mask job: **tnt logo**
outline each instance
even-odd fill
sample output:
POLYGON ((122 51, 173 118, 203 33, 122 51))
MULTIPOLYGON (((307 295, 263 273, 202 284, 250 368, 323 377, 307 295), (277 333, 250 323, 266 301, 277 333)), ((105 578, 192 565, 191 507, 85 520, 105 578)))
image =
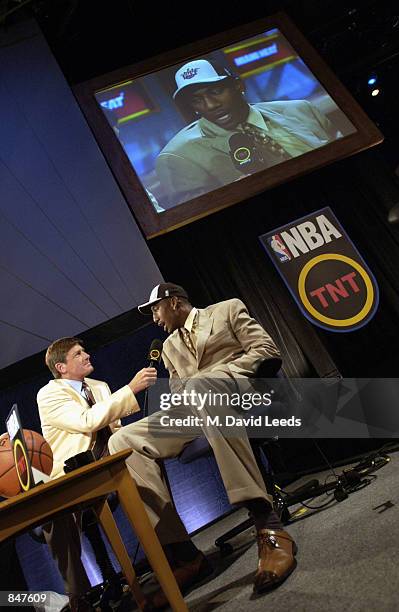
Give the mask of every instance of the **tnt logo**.
POLYGON ((330 253, 317 256, 308 261, 301 271, 298 281, 298 292, 302 303, 308 313, 316 320, 329 326, 345 329, 358 327, 366 320, 377 305, 373 282, 367 270, 357 261, 345 255, 334 253, 330 253))
POLYGON ((345 275, 340 278, 336 279, 335 283, 328 283, 324 286, 322 286, 310 292, 310 295, 317 298, 321 306, 325 309, 329 307, 330 303, 338 303, 340 300, 349 298, 351 294, 359 293, 360 288, 355 279, 357 275, 356 272, 352 272, 345 275))

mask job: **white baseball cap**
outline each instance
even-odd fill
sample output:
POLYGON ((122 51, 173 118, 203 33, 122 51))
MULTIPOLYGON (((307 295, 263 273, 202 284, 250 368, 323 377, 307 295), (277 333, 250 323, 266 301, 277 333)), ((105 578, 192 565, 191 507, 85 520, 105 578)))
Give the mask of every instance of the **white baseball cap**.
POLYGON ((188 299, 188 295, 184 288, 180 286, 173 283, 161 283, 153 288, 150 295, 148 302, 145 303, 138 306, 138 309, 141 313, 146 315, 151 314, 151 306, 164 299, 168 297, 176 296, 188 299))
POLYGON ((175 77, 177 88, 173 95, 173 99, 175 99, 177 94, 187 87, 204 83, 211 83, 226 79, 230 76, 227 70, 224 75, 219 75, 210 62, 206 60, 201 59, 199 60, 194 60, 183 65, 176 73, 175 77))

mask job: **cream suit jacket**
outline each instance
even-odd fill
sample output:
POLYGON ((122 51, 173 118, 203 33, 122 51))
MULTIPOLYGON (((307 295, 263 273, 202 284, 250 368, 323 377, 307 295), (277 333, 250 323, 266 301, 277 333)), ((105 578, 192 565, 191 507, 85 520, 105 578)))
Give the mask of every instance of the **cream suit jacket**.
POLYGON ((121 427, 120 419, 133 413, 140 409, 136 399, 130 388, 126 385, 113 394, 105 382, 87 378, 85 380, 92 391, 96 402, 91 408, 83 397, 66 382, 61 379, 52 380, 38 392, 37 399, 43 435, 51 448, 54 460, 51 478, 63 475, 63 467, 65 460, 81 452, 87 451, 92 445, 92 434, 108 424, 113 432, 121 427))
POLYGON ((280 368, 281 362, 280 353, 270 336, 249 313, 243 302, 238 299, 232 299, 211 305, 204 309, 199 309, 198 320, 196 330, 197 344, 196 357, 189 351, 180 336, 179 330, 175 330, 164 343, 162 356, 164 363, 170 374, 170 385, 172 392, 181 392, 183 388, 183 381, 198 375, 218 377, 240 378, 253 376, 262 362, 268 359, 276 359, 276 370, 280 368))

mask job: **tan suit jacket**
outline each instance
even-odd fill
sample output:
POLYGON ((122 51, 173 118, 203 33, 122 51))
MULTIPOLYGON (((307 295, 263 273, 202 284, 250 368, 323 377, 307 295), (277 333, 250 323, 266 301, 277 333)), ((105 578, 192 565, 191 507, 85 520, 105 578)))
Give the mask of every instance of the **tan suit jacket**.
POLYGON ((262 362, 268 359, 276 359, 276 371, 281 364, 280 353, 270 336, 249 313, 243 302, 238 299, 231 299, 226 301, 214 304, 199 310, 196 332, 197 342, 197 353, 196 357, 189 351, 182 340, 178 330, 174 331, 166 340, 163 347, 163 360, 170 375, 170 384, 172 392, 180 392, 184 389, 182 382, 194 376, 242 378, 253 376, 262 362))
MULTIPOLYGON (((166 203, 170 207, 233 182, 243 177, 242 171, 238 169, 232 161, 230 139, 233 134, 237 134, 237 129, 227 130, 202 117, 179 131, 160 152, 156 162, 156 170, 164 192, 170 200, 166 203)), ((294 148, 292 155, 296 156, 323 146, 343 136, 314 105, 305 100, 286 100, 260 103, 250 105, 262 115, 266 124, 271 123, 280 133, 275 137, 278 142, 294 148)), ((270 151, 263 150, 264 167, 268 168, 281 163, 281 157, 270 154, 270 151)))
POLYGON ((91 408, 84 398, 66 382, 61 379, 52 380, 38 392, 37 399, 43 435, 52 449, 54 462, 51 474, 51 478, 63 475, 63 467, 65 460, 81 452, 87 451, 92 445, 93 433, 102 428, 109 425, 113 433, 121 427, 120 419, 133 413, 140 409, 136 399, 130 388, 126 385, 113 394, 105 382, 87 378, 85 380, 92 391, 96 402, 91 408))

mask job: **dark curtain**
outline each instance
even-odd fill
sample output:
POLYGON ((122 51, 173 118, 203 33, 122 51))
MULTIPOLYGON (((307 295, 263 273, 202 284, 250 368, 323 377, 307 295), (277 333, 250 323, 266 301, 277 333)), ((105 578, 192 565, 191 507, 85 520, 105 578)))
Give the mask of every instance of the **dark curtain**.
POLYGON ((259 195, 247 201, 150 241, 150 247, 166 280, 176 282, 186 287, 194 304, 201 306, 232 297, 241 297, 252 313, 269 332, 282 350, 285 372, 292 377, 315 376, 335 376, 338 370, 345 376, 393 376, 393 357, 397 351, 399 336, 399 284, 397 266, 399 259, 398 228, 387 223, 387 212, 394 203, 399 201, 399 190, 397 182, 376 151, 368 151, 259 195), (380 288, 380 304, 374 319, 360 330, 344 334, 322 330, 310 324, 300 312, 259 242, 258 236, 326 206, 330 206, 355 244, 375 275, 380 288))

